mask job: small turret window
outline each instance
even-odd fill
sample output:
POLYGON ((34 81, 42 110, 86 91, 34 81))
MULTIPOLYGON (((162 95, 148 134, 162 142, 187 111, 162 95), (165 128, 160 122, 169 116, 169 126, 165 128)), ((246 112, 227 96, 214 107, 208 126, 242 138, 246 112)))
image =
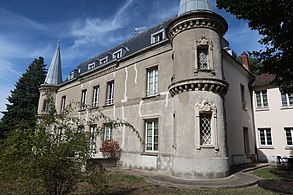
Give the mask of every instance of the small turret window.
POLYGON ((205 70, 209 69, 208 60, 208 47, 206 46, 201 46, 203 47, 198 47, 197 51, 198 53, 198 69, 203 70, 205 70))

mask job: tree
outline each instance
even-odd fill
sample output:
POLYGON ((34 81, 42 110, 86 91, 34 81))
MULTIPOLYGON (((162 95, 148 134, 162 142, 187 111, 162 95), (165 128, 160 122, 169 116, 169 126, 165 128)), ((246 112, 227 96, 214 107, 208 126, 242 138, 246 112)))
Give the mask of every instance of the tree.
POLYGON ((293 93, 293 82, 292 78, 293 72, 293 36, 292 38, 293 30, 293 0, 247 0, 243 1, 227 0, 217 0, 217 5, 220 9, 224 9, 234 15, 239 19, 247 20, 249 27, 253 30, 258 30, 259 34, 264 37, 259 42, 264 46, 264 50, 256 51, 251 52, 263 65, 263 71, 267 73, 274 74, 276 78, 274 82, 283 90, 290 93, 293 93))
POLYGON ((0 124, 0 134, 17 128, 17 126, 21 126, 27 128, 32 128, 35 126, 39 95, 39 89, 40 85, 44 82, 46 75, 45 66, 43 57, 39 57, 38 59, 34 59, 32 63, 28 67, 26 71, 20 78, 15 85, 15 89, 11 91, 11 95, 7 99, 9 103, 7 105, 7 111, 1 112, 4 114, 2 120, 0 124))
MULTIPOLYGON (((80 127, 93 123, 97 124, 107 124, 113 129, 123 126, 127 127, 137 134, 140 141, 142 140, 137 131, 128 122, 117 119, 111 119, 100 112, 89 117, 86 121, 72 115, 71 113, 79 108, 77 103, 69 106, 60 114, 57 113, 54 105, 53 98, 49 95, 46 100, 48 107, 48 111, 39 121, 34 128, 31 129, 18 127, 15 131, 11 132, 0 146, 2 148, 0 151, 0 183, 13 183, 17 184, 23 193, 34 194, 42 194, 46 191, 47 193, 57 195, 66 194, 72 192, 78 183, 82 181, 90 182, 97 191, 105 192, 106 188, 106 177, 101 166, 95 167, 86 167, 87 163, 91 158, 89 151, 89 147, 91 138, 89 133, 83 131, 80 127)), ((97 128, 97 135, 101 135, 103 131, 102 125, 97 128)), ((20 192, 15 191, 16 194, 20 192)))

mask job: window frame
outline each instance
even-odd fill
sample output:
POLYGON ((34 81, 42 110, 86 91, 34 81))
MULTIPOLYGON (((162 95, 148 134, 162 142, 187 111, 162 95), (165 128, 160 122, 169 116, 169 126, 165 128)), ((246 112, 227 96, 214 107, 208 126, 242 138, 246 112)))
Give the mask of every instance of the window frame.
POLYGON ((205 146, 211 146, 213 145, 212 136, 212 112, 202 112, 200 113, 199 114, 199 123, 200 139, 200 145, 204 147, 205 146), (203 128, 203 119, 208 119, 206 120, 205 121, 209 120, 208 121, 209 129, 209 136, 207 141, 207 139, 203 139, 205 138, 204 134, 207 134, 203 132, 207 130, 203 128), (205 143, 208 141, 210 143, 205 143))
POLYGON ((87 98, 87 89, 83 89, 81 92, 81 97, 80 106, 80 110, 86 110, 87 106, 87 100, 86 102, 87 98))
POLYGON ((88 66, 88 70, 94 69, 95 67, 95 62, 91 62, 93 63, 89 63, 88 66))
POLYGON ((108 61, 108 56, 105 57, 101 59, 100 60, 100 65, 106 64, 108 61))
POLYGON ((89 153, 92 155, 97 153, 97 125, 91 125, 90 128, 90 138, 89 149, 89 153))
POLYGON ((207 45, 200 45, 198 46, 197 47, 197 63, 198 67, 196 68, 200 71, 204 71, 212 69, 210 68, 209 57, 209 46, 207 45), (201 67, 200 58, 200 52, 204 52, 203 51, 206 53, 206 63, 205 67, 201 67))
POLYGON ((162 41, 166 38, 165 29, 162 29, 152 34, 151 35, 151 44, 153 44, 158 43, 162 41), (156 38, 158 37, 159 39, 156 38))
POLYGON ((146 97, 148 97, 157 96, 159 91, 159 72, 157 64, 156 66, 151 67, 146 69, 146 75, 147 79, 146 84, 146 97), (152 77, 151 75, 152 73, 152 77))
POLYGON ((259 90, 254 92, 255 94, 255 101, 256 109, 265 109, 269 108, 269 103, 267 90, 259 90), (264 103, 264 95, 265 93, 266 101, 266 106, 264 103), (260 102, 260 107, 258 104, 259 100, 260 102))
POLYGON ((293 127, 285 127, 284 130, 285 130, 286 144, 287 147, 293 147, 293 127), (291 143, 292 144, 287 144, 289 143, 287 131, 291 132, 290 133, 291 141, 290 139, 291 143))
POLYGON ((112 54, 112 59, 120 59, 122 56, 122 48, 118 50, 112 54))
POLYGON ((284 107, 293 107, 293 94, 284 93, 280 92, 281 94, 281 106, 284 107), (290 102, 291 99, 291 104, 290 102), (284 103, 285 101, 285 105, 284 103))
POLYGON ((61 99, 60 113, 63 113, 65 111, 66 105, 66 96, 62 96, 61 99))
POLYGON ((105 124, 104 125, 103 139, 104 141, 108 140, 112 140, 113 138, 113 130, 109 125, 105 124))
POLYGON ((112 81, 108 81, 106 84, 106 100, 105 104, 106 106, 111 105, 115 104, 114 103, 114 80, 110 80, 112 81))
POLYGON ((242 108, 246 108, 246 101, 245 90, 245 86, 242 84, 240 84, 240 88, 241 92, 240 90, 241 95, 240 93, 241 97, 241 102, 242 108))
POLYGON ((145 145, 145 152, 156 153, 159 151, 159 120, 158 118, 155 118, 151 119, 145 119, 144 122, 144 131, 145 137, 144 141, 145 145), (151 135, 149 135, 148 123, 149 125, 150 123, 151 127, 150 131, 151 135), (150 137, 151 138, 150 143, 148 139, 148 138, 150 137), (151 144, 150 149, 149 148, 149 144, 151 144))
POLYGON ((259 144, 262 148, 262 146, 267 147, 272 147, 273 145, 272 133, 271 128, 258 128, 258 130, 259 144), (261 131, 263 131, 264 139, 264 145, 262 142, 262 138, 261 131), (268 138, 269 137, 270 137, 270 140, 268 140, 268 138), (271 135, 269 136, 268 135, 268 133, 271 135), (267 142, 270 141, 270 144, 267 142))
POLYGON ((99 106, 99 97, 100 87, 101 86, 97 85, 93 87, 93 92, 92 103, 92 107, 94 108, 98 108, 99 106))

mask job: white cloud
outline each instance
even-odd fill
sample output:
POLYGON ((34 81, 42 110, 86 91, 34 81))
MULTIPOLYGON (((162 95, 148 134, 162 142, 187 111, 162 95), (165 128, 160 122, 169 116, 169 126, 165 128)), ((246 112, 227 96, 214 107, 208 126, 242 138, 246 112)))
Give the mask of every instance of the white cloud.
POLYGON ((98 18, 91 18, 89 17, 84 20, 80 19, 73 22, 70 34, 76 38, 74 43, 73 48, 79 48, 83 46, 88 46, 97 44, 102 44, 109 43, 109 40, 115 42, 119 40, 110 34, 126 26, 129 21, 129 15, 131 12, 129 11, 134 1, 135 0, 127 0, 125 4, 121 7, 113 17, 104 19, 98 18), (106 37, 108 41, 103 41, 106 37))

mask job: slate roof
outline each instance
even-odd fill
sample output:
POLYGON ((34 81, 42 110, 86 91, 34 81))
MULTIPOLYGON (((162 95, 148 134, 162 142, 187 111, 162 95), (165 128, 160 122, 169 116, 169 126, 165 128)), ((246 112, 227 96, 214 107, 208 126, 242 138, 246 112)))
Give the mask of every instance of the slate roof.
POLYGON ((269 74, 265 73, 267 74, 263 74, 256 77, 252 85, 252 86, 265 85, 269 84, 275 79, 275 75, 269 74))
MULTIPOLYGON (((166 28, 169 24, 175 17, 175 16, 161 23, 160 24, 134 36, 128 40, 124 42, 101 54, 78 65, 75 70, 78 70, 74 76, 74 78, 78 77, 80 75, 93 70, 88 70, 88 65, 95 62, 95 69, 101 68, 102 67, 108 64, 114 60, 110 54, 114 53, 122 48, 123 49, 125 50, 124 54, 122 55, 120 59, 122 59, 130 55, 146 48, 152 45, 151 40, 151 35, 161 30, 166 28), (104 64, 99 64, 99 61, 108 56, 108 62, 104 64)), ((164 40, 168 39, 167 38, 166 35, 164 40)))

